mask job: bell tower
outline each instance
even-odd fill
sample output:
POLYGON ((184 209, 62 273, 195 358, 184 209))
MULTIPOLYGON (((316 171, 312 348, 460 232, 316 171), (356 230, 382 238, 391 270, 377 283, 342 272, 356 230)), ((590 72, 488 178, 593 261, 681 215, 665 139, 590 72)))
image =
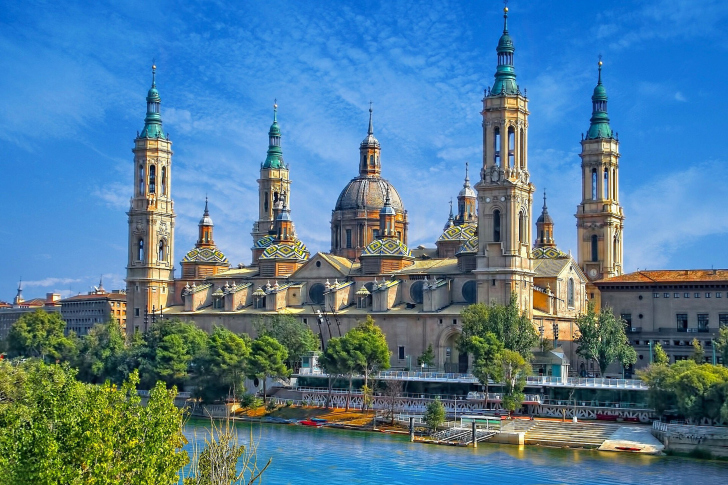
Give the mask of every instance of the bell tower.
POLYGON ((128 246, 128 258, 126 282, 127 298, 127 332, 146 331, 154 315, 166 306, 173 280, 174 224, 175 215, 171 196, 172 142, 163 132, 160 110, 161 99, 156 87, 156 66, 152 66, 152 85, 147 94, 147 110, 144 127, 134 141, 134 165, 133 194, 127 214, 129 227, 128 246))
MULTIPOLYGON (((257 181, 259 188, 259 216, 253 227, 252 235, 253 239, 253 251, 255 251, 256 245, 261 239, 274 233, 275 216, 274 209, 284 193, 288 194, 290 202, 290 190, 289 167, 284 163, 281 145, 281 132, 277 120, 277 102, 274 102, 274 119, 269 131, 269 146, 265 161, 261 164, 260 177, 257 181)), ((254 255, 252 264, 256 264, 257 259, 254 255)))
POLYGON ((527 160, 528 100, 517 84, 514 66, 514 46, 507 27, 508 7, 504 11, 504 29, 496 50, 498 63, 493 87, 486 91, 483 101, 483 167, 481 171, 481 179, 476 186, 478 197, 478 240, 477 267, 474 271, 478 281, 478 302, 508 304, 512 292, 517 295, 519 308, 532 317, 532 304, 533 272, 530 257, 532 198, 535 187, 530 183, 527 160))
POLYGON ((592 115, 588 132, 581 140, 582 150, 580 156, 582 160, 582 201, 577 207, 578 263, 588 278, 587 291, 589 299, 598 299, 598 291, 591 283, 596 280, 621 275, 623 271, 623 209, 619 202, 619 142, 611 128, 607 110, 607 94, 601 78, 602 64, 601 58, 598 64, 598 82, 593 92, 592 101, 592 115))

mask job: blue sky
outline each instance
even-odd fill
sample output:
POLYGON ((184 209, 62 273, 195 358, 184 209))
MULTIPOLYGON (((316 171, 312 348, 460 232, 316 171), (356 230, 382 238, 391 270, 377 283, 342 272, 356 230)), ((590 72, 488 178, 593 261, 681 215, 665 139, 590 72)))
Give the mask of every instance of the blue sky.
MULTIPOLYGON (((58 290, 65 295, 88 291, 103 273, 106 288, 122 288, 126 261, 126 211, 132 191, 132 145, 143 120, 152 59, 156 59, 164 125, 174 143, 173 194, 176 212, 176 261, 193 245, 207 193, 218 245, 233 263, 249 263, 259 166, 265 155, 274 97, 278 99, 285 161, 291 165, 293 218, 300 237, 312 251, 329 249, 329 218, 340 189, 357 173, 358 145, 366 133, 369 101, 374 102, 374 131, 382 145, 383 173, 399 190, 410 217, 409 244, 433 246, 448 216, 448 201, 460 190, 466 161, 476 168, 481 158, 481 101, 484 89, 492 84, 496 61, 495 47, 502 29, 502 2, 493 1, 381 2, 377 1, 179 2, 0 2, 0 198, 6 221, 0 229, 0 300, 12 300, 19 277, 23 277, 26 298, 58 290)), ((575 209, 580 200, 579 140, 588 127, 598 54, 602 54, 611 121, 621 140, 620 195, 626 213, 625 256, 627 269, 728 267, 728 165, 724 142, 728 132, 726 82, 728 67, 728 2, 657 0, 635 2, 515 1, 510 2, 509 30, 514 40, 517 80, 530 99, 529 166, 538 195, 546 187, 559 248, 575 250, 575 209)))

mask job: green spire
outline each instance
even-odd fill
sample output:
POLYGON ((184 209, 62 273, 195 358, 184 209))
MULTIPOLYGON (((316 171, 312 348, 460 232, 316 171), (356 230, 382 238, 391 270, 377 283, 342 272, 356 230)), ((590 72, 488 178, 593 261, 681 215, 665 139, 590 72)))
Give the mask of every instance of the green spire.
POLYGON ((504 94, 509 95, 513 95, 518 93, 518 88, 516 82, 516 76, 513 63, 513 56, 514 50, 513 42, 508 32, 507 22, 508 8, 504 7, 504 28, 503 33, 499 40, 497 48, 498 60, 498 64, 495 76, 495 82, 489 94, 495 96, 504 94))
POLYGON ((162 121, 160 111, 160 107, 161 99, 156 88, 156 65, 153 64, 152 69, 153 76, 152 85, 148 92, 146 100, 147 102, 147 111, 145 119, 145 125, 139 137, 142 138, 165 138, 162 128, 162 121))
POLYGON ((281 134, 279 126, 277 122, 277 100, 274 100, 274 119, 269 131, 269 146, 266 159, 261 168, 284 168, 285 166, 283 160, 281 145, 281 134))
POLYGON ((594 89, 592 99, 593 109, 592 116, 590 120, 590 126, 585 139, 613 138, 613 133, 609 123, 609 118, 607 112, 607 103, 608 99, 606 91, 602 83, 601 74, 602 66, 601 55, 598 65, 598 83, 594 89))

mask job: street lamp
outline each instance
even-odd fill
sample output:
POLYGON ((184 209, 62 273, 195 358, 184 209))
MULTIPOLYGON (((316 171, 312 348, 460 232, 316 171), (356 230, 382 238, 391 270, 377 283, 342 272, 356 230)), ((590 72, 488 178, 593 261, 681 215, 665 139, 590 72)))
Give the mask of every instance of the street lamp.
POLYGON ((649 356, 650 360, 649 361, 651 365, 653 362, 652 342, 651 340, 650 340, 648 341, 649 351, 649 356))
POLYGON ((554 346, 555 348, 558 340, 559 330, 559 326, 557 322, 554 322, 553 325, 553 332, 554 342, 554 346))

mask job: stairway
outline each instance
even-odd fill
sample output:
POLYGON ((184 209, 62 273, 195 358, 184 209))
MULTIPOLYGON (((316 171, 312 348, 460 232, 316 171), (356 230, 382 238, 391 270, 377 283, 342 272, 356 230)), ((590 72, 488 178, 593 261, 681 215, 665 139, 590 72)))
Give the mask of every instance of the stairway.
POLYGON ((536 425, 527 430, 524 438, 526 444, 533 444, 547 446, 584 448, 595 449, 600 447, 604 441, 619 429, 622 425, 614 424, 590 423, 581 423, 546 421, 534 421, 536 425))

